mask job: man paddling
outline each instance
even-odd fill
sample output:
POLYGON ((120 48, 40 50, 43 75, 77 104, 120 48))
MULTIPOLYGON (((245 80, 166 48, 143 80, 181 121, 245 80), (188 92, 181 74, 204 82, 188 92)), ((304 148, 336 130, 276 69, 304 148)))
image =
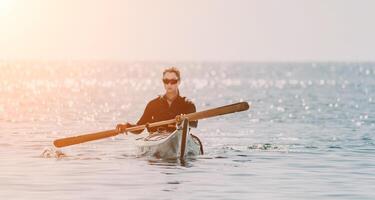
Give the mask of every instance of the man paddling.
MULTIPOLYGON (((179 90, 179 86, 181 81, 180 71, 175 67, 171 67, 163 70, 163 76, 162 81, 164 85, 165 93, 164 95, 161 95, 150 101, 147 105, 142 116, 138 121, 136 125, 140 125, 147 124, 151 123, 165 120, 174 119, 175 117, 180 118, 181 115, 196 112, 196 108, 193 102, 189 100, 185 97, 180 96, 179 90)), ((162 126, 157 127, 147 128, 150 133, 157 132, 172 132, 176 129, 174 124, 162 126)), ((135 126, 129 123, 119 124, 116 127, 118 132, 125 132, 128 127, 135 126)), ((190 127, 197 127, 197 121, 189 122, 190 127)), ((143 130, 131 132, 137 134, 141 133, 143 130)))

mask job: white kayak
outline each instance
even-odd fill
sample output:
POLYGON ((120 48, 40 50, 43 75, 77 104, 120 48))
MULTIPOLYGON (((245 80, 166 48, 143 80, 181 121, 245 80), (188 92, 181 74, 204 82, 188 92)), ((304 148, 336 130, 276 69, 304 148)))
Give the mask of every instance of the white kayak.
POLYGON ((149 156, 153 156, 158 158, 169 159, 184 159, 187 157, 195 156, 203 154, 203 148, 199 138, 195 136, 190 133, 189 122, 186 118, 181 124, 175 131, 171 133, 165 132, 162 133, 158 132, 151 134, 146 137, 139 138, 135 140, 135 144, 138 150, 138 155, 149 156))

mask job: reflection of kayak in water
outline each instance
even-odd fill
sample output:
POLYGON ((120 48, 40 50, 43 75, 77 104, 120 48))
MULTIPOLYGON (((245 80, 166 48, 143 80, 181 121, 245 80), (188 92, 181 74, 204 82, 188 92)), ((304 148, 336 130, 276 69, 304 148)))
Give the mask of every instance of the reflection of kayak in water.
POLYGON ((137 139, 135 143, 139 152, 139 155, 143 155, 154 156, 158 158, 169 159, 177 159, 175 158, 183 159, 186 157, 201 155, 203 154, 203 147, 198 137, 195 136, 190 133, 189 122, 186 118, 179 127, 175 131, 171 133, 165 132, 157 132, 145 137, 137 139))

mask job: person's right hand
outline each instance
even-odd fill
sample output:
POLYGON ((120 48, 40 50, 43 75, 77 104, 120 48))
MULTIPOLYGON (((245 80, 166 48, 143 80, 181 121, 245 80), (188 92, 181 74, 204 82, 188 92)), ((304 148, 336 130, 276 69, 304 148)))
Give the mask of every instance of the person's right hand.
POLYGON ((121 124, 117 124, 116 128, 117 132, 122 133, 124 133, 124 131, 127 135, 126 129, 130 127, 131 126, 130 123, 126 122, 128 123, 121 124))

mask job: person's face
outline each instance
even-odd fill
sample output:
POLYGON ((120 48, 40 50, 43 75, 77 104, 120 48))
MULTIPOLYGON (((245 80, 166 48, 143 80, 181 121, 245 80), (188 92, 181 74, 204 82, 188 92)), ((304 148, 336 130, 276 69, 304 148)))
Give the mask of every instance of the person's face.
POLYGON ((177 76, 174 72, 168 72, 164 74, 163 79, 164 89, 165 87, 166 93, 178 92, 178 87, 180 83, 180 81, 177 76))

